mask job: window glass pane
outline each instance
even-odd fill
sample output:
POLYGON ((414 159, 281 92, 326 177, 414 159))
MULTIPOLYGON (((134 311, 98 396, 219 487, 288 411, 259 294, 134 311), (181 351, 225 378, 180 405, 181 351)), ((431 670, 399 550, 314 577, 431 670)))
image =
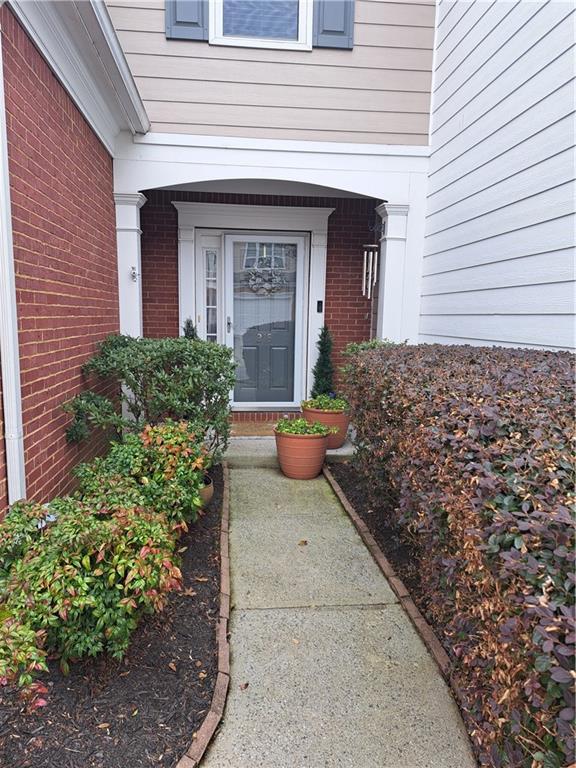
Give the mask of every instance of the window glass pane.
POLYGON ((215 249, 205 249, 206 269, 206 292, 205 296, 206 310, 206 338, 210 341, 216 341, 218 332, 217 323, 217 303, 218 299, 217 282, 217 261, 218 251, 215 249))
POLYGON ((207 335, 212 336, 216 335, 217 331, 217 312, 216 308, 207 308, 207 335))
POLYGON ((294 40, 298 40, 298 0, 223 0, 223 32, 225 36, 294 40))
POLYGON ((207 286, 206 298, 206 302, 208 306, 216 307, 217 295, 217 290, 215 286, 213 288, 209 283, 207 286))
POLYGON ((214 249, 206 250, 206 274, 207 278, 216 278, 216 267, 217 251, 214 249))

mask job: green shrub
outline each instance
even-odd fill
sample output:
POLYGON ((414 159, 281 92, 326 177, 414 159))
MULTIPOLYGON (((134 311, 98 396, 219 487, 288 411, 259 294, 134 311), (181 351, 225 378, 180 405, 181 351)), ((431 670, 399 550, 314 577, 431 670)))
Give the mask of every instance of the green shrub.
POLYGON ((182 329, 184 337, 191 340, 198 340, 199 338, 196 327, 189 316, 185 321, 182 329))
POLYGON ((178 567, 177 540, 187 521, 195 519, 200 502, 199 494, 208 457, 202 433, 185 423, 168 423, 146 427, 140 435, 128 435, 123 443, 114 444, 108 456, 80 466, 77 471, 80 487, 75 496, 52 500, 48 505, 23 503, 12 506, 0 528, 0 681, 29 687, 36 673, 46 669, 46 656, 58 656, 65 672, 71 659, 106 652, 120 658, 141 615, 162 609, 167 592, 180 587, 181 575, 178 567))
POLYGON ((130 504, 151 507, 167 516, 171 521, 178 522, 196 519, 197 510, 202 506, 199 491, 203 486, 203 474, 209 467, 211 458, 203 444, 201 431, 186 423, 167 422, 157 426, 147 425, 140 435, 128 434, 122 442, 113 444, 107 456, 79 466, 73 471, 79 481, 78 495, 92 504, 111 508, 130 504))
MULTIPOLYGON (((65 671, 70 659, 106 652, 119 658, 124 652, 141 613, 161 610, 165 593, 179 586, 181 575, 176 563, 175 549, 176 539, 173 527, 165 515, 139 507, 118 508, 112 512, 93 507, 84 502, 70 498, 58 502, 55 518, 20 559, 13 562, 3 582, 0 612, 4 619, 7 644, 0 648, 0 678, 17 679, 20 684, 31 682, 32 671, 45 666, 41 660, 46 653, 58 655, 65 671)), ((36 512, 39 520, 45 515, 46 507, 39 504, 36 512)), ((15 506, 7 516, 19 516, 21 510, 15 506)))
POLYGON ((305 435, 321 435, 325 436, 337 432, 337 428, 324 425, 319 422, 309 422, 303 418, 292 419, 286 418, 281 420, 277 423, 275 428, 277 432, 282 434, 305 435))
POLYGON ((385 348, 396 345, 397 344, 386 339, 373 338, 375 339, 368 340, 361 342, 352 342, 347 344, 342 354, 347 357, 351 357, 365 351, 384 349, 385 348))
POLYGON ((33 685, 34 677, 39 673, 47 670, 46 655, 43 649, 45 634, 44 630, 34 631, 29 625, 21 623, 10 615, 8 610, 3 605, 0 609, 0 685, 6 685, 10 682, 14 682, 23 689, 28 689, 33 685))
POLYGON ((482 764, 554 768, 568 763, 573 753, 574 619, 574 523, 573 514, 574 358, 569 353, 430 345, 417 347, 399 346, 356 353, 346 371, 346 388, 357 433, 359 460, 376 500, 390 482, 398 498, 397 522, 419 552, 419 570, 426 594, 428 616, 443 630, 445 643, 454 661, 454 677, 463 695, 470 732, 482 756, 482 764))
POLYGON ((95 376, 101 381, 116 382, 126 418, 121 417, 113 400, 91 392, 82 393, 66 405, 65 409, 73 414, 74 418, 67 432, 69 440, 76 441, 87 436, 93 427, 114 428, 119 436, 125 431, 139 432, 145 424, 157 424, 170 419, 176 421, 186 420, 202 427, 207 448, 218 458, 226 446, 229 436, 229 397, 235 381, 231 350, 211 342, 188 338, 150 339, 137 339, 125 336, 110 336, 102 343, 98 352, 84 367, 85 375, 95 376))
POLYGON ((322 394, 331 394, 334 390, 334 368, 332 358, 333 341, 328 327, 325 324, 321 329, 317 343, 318 353, 318 357, 313 369, 313 385, 311 395, 315 397, 322 394))

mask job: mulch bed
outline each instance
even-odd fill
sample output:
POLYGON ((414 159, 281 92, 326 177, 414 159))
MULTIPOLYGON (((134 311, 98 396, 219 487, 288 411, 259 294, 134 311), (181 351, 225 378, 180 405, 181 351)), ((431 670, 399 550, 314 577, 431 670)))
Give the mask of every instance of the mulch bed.
MULTIPOLYGON (((397 501, 392 489, 382 495, 376 503, 370 500, 366 480, 350 462, 335 463, 330 465, 330 469, 349 501, 365 524, 394 569, 397 575, 404 583, 414 601, 425 616, 430 621, 426 611, 427 602, 426 591, 422 586, 419 574, 417 553, 410 543, 394 523, 392 513, 397 501)), ((441 631, 437 634, 441 638, 441 631)))
POLYGON ((42 679, 49 689, 48 706, 27 715, 14 691, 0 691, 0 765, 12 768, 142 768, 151 766, 172 768, 186 751, 210 708, 217 672, 216 626, 218 621, 220 580, 219 539, 223 484, 222 468, 212 472, 215 488, 213 500, 206 511, 182 538, 180 546, 186 548, 182 555, 183 590, 171 594, 162 613, 142 620, 132 639, 129 651, 121 662, 105 657, 85 660, 72 666, 68 678, 62 675, 56 662, 42 679))

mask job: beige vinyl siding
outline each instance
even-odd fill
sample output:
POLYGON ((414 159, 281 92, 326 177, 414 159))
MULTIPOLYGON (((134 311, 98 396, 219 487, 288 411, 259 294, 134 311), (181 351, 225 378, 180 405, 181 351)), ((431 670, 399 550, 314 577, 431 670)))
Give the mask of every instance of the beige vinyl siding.
POLYGON ((386 0, 355 0, 355 41, 353 50, 314 49, 310 52, 211 46, 203 41, 166 40, 165 35, 164 3, 160 0, 107 0, 108 9, 155 131, 262 138, 420 145, 427 143, 435 8, 433 2, 390 2, 386 0))
POLYGON ((574 5, 569 3, 440 3, 431 138, 431 155, 421 308, 420 339, 425 342, 488 344, 569 348, 575 345, 575 244, 574 57, 574 5))

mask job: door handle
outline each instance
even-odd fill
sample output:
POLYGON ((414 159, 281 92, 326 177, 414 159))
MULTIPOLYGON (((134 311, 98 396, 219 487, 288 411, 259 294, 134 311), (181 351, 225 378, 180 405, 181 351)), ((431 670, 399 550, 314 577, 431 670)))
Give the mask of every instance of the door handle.
POLYGON ((228 316, 227 319, 227 332, 230 333, 232 329, 232 322, 230 316, 228 316))

